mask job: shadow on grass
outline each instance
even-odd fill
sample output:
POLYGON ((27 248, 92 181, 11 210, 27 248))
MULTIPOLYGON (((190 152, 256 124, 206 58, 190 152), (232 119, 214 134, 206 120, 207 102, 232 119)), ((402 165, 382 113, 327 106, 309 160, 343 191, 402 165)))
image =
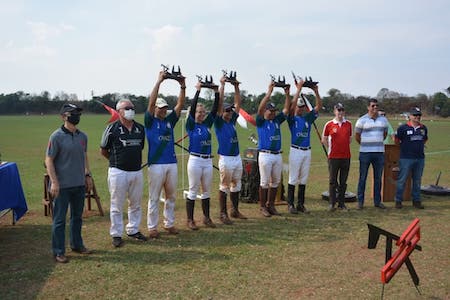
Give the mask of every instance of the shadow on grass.
POLYGON ((332 242, 345 238, 342 233, 351 230, 352 224, 345 225, 346 222, 356 222, 348 219, 349 214, 344 214, 328 217, 317 227, 317 216, 286 216, 276 217, 269 219, 250 219, 243 221, 237 221, 231 226, 219 224, 213 229, 201 227, 199 231, 180 230, 180 235, 172 236, 163 233, 161 238, 143 243, 125 238, 125 245, 121 248, 115 249, 111 246, 102 249, 85 259, 98 262, 97 264, 109 264, 114 263, 130 265, 137 265, 144 264, 148 265, 171 264, 188 264, 198 261, 226 261, 232 259, 243 252, 256 251, 268 246, 272 248, 278 245, 295 244, 300 241, 306 243, 315 243, 332 242), (335 226, 338 222, 344 224, 342 229, 335 226))
POLYGON ((35 298, 44 285, 48 277, 53 271, 55 264, 51 256, 49 235, 51 235, 51 226, 47 225, 23 225, 19 223, 14 226, 10 225, 0 225, 0 290, 2 299, 31 299, 35 298))

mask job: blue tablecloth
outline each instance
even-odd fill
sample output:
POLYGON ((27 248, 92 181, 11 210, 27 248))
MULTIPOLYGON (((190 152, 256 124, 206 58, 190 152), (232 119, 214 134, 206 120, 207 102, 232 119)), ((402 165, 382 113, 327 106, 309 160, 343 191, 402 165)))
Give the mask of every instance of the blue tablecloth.
POLYGON ((19 173, 16 163, 11 162, 0 165, 0 211, 7 209, 12 209, 14 213, 14 220, 16 221, 20 219, 25 213, 28 209, 24 195, 19 173))

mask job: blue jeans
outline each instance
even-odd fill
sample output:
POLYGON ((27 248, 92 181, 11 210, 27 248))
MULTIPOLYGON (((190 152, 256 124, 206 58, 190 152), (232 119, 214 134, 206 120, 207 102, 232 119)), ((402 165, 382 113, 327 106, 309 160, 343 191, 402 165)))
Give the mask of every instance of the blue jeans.
POLYGON ((361 205, 364 204, 364 197, 367 177, 370 164, 372 164, 373 169, 374 187, 373 197, 375 207, 381 203, 381 181, 384 165, 384 152, 360 152, 359 154, 360 168, 359 173, 358 192, 357 190, 358 201, 361 205))
POLYGON ((395 201, 398 202, 402 202, 405 185, 406 180, 410 172, 412 176, 412 196, 413 202, 420 202, 421 177, 422 177, 424 166, 424 159, 399 159, 399 166, 400 170, 399 175, 397 182, 395 201))
POLYGON ((82 220, 82 215, 84 206, 85 194, 85 186, 80 186, 78 187, 64 188, 59 190, 59 194, 53 201, 54 204, 53 209, 52 242, 52 247, 53 255, 60 255, 65 254, 65 234, 66 216, 69 204, 70 206, 70 245, 72 249, 80 249, 84 247, 83 241, 81 236, 82 220))

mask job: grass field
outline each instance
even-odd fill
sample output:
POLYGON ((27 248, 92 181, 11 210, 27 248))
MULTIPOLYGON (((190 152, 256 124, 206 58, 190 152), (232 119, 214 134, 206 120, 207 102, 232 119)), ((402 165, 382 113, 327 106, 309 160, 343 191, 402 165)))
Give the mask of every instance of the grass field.
MULTIPOLYGON (((95 250, 93 255, 85 258, 67 251, 71 263, 65 265, 55 264, 51 255, 51 218, 43 216, 43 160, 48 137, 60 124, 59 116, 0 116, 0 150, 3 161, 15 161, 19 168, 29 211, 15 226, 10 225, 11 218, 9 214, 0 220, 0 299, 266 299, 379 299, 381 294, 380 270, 384 263, 384 237, 375 250, 367 250, 368 222, 399 235, 415 217, 420 218, 423 252, 414 251, 411 259, 421 280, 420 287, 422 295, 418 294, 404 266, 385 288, 384 299, 450 299, 450 197, 423 197, 426 210, 414 210, 407 202, 403 210, 395 210, 391 201, 386 211, 377 210, 371 206, 369 183, 366 195, 367 209, 360 211, 354 210, 355 204, 349 203, 350 212, 327 213, 327 202, 321 200, 320 193, 327 190, 328 175, 326 159, 314 131, 311 138, 313 149, 306 204, 312 213, 308 215, 288 215, 284 206, 278 207, 284 216, 269 219, 261 217, 255 204, 241 204, 242 211, 250 220, 236 221, 233 226, 220 225, 215 229, 202 228, 197 232, 188 231, 185 226, 186 218, 182 190, 188 186, 184 168, 187 158, 178 148, 179 166, 179 189, 176 212, 176 225, 182 232, 175 237, 163 233, 161 238, 143 244, 125 239, 125 247, 113 249, 109 232, 109 197, 106 185, 107 162, 99 153, 98 147, 108 116, 83 115, 79 128, 88 134, 91 168, 106 216, 100 218, 96 210, 87 212, 84 221, 83 234, 86 246, 95 250)), ((425 120, 429 133, 423 184, 434 183, 437 173, 442 170, 440 185, 450 186, 450 120, 425 120)), ((349 190, 355 192, 358 174, 357 145, 353 141, 351 173, 348 182, 349 190)), ((255 129, 239 129, 241 151, 252 145, 248 137, 255 129)), ((289 139, 287 125, 283 124, 284 161, 287 162, 289 139)), ((144 195, 141 231, 146 233, 146 217, 147 201, 144 195)), ((214 221, 218 222, 218 204, 214 196, 211 210, 214 221)), ((215 171, 213 192, 218 190, 218 173, 215 171)), ((321 117, 317 122, 320 132, 327 117, 321 117)), ((196 220, 201 221, 201 207, 196 205, 196 220)), ((179 123, 176 138, 183 136, 179 123)), ((395 129, 399 120, 390 120, 395 129)), ((140 115, 136 118, 142 122, 144 117, 140 115)), ((213 151, 218 150, 213 140, 213 151)))

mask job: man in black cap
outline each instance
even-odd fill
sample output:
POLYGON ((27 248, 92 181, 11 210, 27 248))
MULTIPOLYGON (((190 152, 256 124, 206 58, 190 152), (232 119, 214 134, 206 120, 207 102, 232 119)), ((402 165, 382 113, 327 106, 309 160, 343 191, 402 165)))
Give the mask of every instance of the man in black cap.
POLYGON ((227 225, 231 225, 232 223, 228 216, 227 209, 227 193, 229 193, 232 204, 231 215, 234 218, 245 219, 247 218, 238 211, 239 195, 241 188, 241 180, 243 168, 241 158, 239 152, 239 146, 237 134, 235 127, 239 113, 241 101, 239 86, 239 82, 237 81, 231 83, 234 87, 234 103, 226 103, 222 105, 224 97, 225 76, 220 81, 219 98, 219 107, 214 124, 215 131, 218 143, 219 167, 220 174, 219 195, 220 217, 221 222, 227 225))
POLYGON ((411 172, 412 178, 412 198, 414 207, 420 209, 424 209, 420 197, 421 179, 423 172, 425 155, 424 157, 424 146, 428 139, 427 131, 428 131, 426 126, 420 122, 422 114, 420 109, 414 106, 409 113, 409 121, 405 124, 401 125, 397 130, 395 141, 400 145, 400 155, 399 166, 400 170, 397 185, 395 200, 396 202, 395 207, 401 210, 402 206, 403 195, 405 183, 409 173, 411 172))
POLYGON ((67 263, 68 259, 65 255, 65 226, 68 207, 70 204, 70 246, 73 252, 84 254, 90 254, 93 252, 86 248, 83 242, 81 234, 82 224, 82 216, 84 205, 86 186, 87 184, 89 191, 92 187, 92 183, 87 154, 87 136, 75 126, 79 123, 82 109, 73 104, 64 104, 60 112, 64 124, 51 135, 47 146, 45 162, 48 174, 50 178, 50 193, 54 198, 52 234, 52 249, 55 260, 59 263, 67 263))
POLYGON ((285 104, 282 112, 276 114, 278 108, 272 103, 268 103, 275 84, 272 80, 267 93, 260 103, 256 119, 256 123, 258 135, 258 162, 260 174, 259 201, 261 214, 268 218, 274 215, 281 215, 275 208, 274 204, 278 186, 281 180, 282 164, 281 135, 281 130, 280 126, 284 122, 289 111, 290 103, 290 85, 284 86, 285 94, 285 104))
POLYGON ((322 106, 322 102, 319 93, 317 84, 312 88, 315 94, 316 100, 316 105, 311 111, 306 103, 307 99, 303 99, 304 96, 300 94, 305 81, 301 80, 296 83, 297 90, 292 100, 289 113, 287 120, 291 134, 291 144, 289 156, 289 170, 288 193, 288 212, 292 214, 297 214, 298 212, 309 213, 304 205, 305 201, 305 191, 310 169, 311 157, 311 151, 310 136, 311 126, 318 116, 319 111, 322 106), (295 185, 298 185, 298 204, 296 209, 294 205, 295 185))

